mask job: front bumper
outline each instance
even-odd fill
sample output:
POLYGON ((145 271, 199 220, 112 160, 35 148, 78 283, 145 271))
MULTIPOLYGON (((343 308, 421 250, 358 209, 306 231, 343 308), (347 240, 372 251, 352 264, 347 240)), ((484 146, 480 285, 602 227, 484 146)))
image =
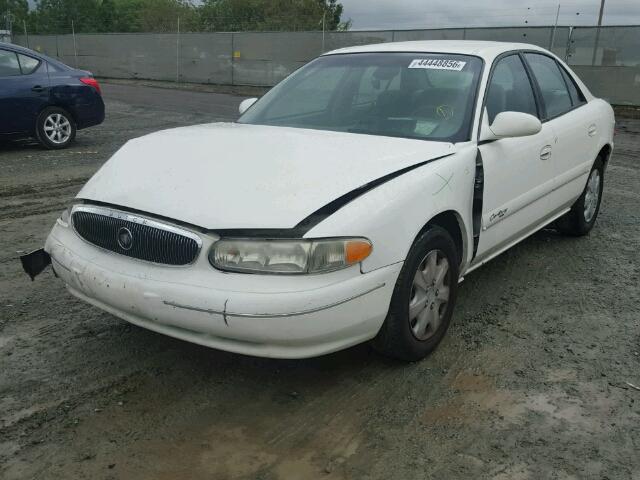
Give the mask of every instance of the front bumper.
POLYGON ((136 325, 183 340, 228 351, 258 356, 284 358, 304 358, 330 353, 371 339, 376 335, 386 316, 394 286, 402 264, 398 263, 365 274, 361 274, 358 266, 326 274, 303 276, 249 275, 217 271, 209 265, 206 255, 211 242, 205 239, 199 258, 194 264, 183 267, 164 266, 140 261, 102 250, 85 242, 73 230, 57 223, 47 240, 45 249, 51 256, 54 270, 75 296, 136 325))

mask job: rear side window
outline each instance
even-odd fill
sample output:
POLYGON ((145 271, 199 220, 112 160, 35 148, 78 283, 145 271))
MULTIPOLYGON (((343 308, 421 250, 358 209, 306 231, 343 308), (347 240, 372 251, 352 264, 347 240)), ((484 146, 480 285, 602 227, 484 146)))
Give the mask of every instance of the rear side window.
POLYGON ((66 71, 63 67, 63 66, 57 64, 51 61, 48 61, 47 64, 48 71, 51 72, 61 73, 66 71))
POLYGON ((32 57, 25 55, 17 54, 21 69, 22 74, 27 75, 33 73, 39 67, 40 61, 32 57))
POLYGON ((566 112, 572 108, 572 101, 568 90, 567 85, 557 64, 552 58, 538 54, 526 53, 525 58, 529 64, 539 86, 540 90, 546 109, 546 117, 551 118, 566 112))
POLYGON ((21 74, 20 66, 18 60, 17 55, 13 52, 4 50, 0 50, 0 77, 12 76, 16 76, 21 74))
POLYGON ((567 72, 561 66, 560 70, 568 88, 571 99, 574 106, 576 106, 587 102, 584 96, 577 86, 575 82, 567 72))
POLYGON ((538 116, 533 90, 530 81, 520 57, 516 54, 501 58, 494 68, 487 95, 486 106, 489 117, 489 124, 492 124, 497 114, 502 112, 509 111, 520 112, 538 116))

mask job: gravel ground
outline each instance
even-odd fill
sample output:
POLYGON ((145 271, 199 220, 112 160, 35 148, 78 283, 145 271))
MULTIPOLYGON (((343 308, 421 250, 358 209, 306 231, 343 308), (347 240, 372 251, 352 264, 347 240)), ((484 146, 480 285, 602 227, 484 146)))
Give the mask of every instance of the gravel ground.
POLYGON ((604 202, 594 231, 586 238, 566 238, 544 229, 469 276, 463 282, 451 330, 437 351, 425 361, 407 366, 379 357, 365 345, 321 358, 299 361, 266 360, 221 352, 171 339, 130 325, 72 298, 48 270, 32 283, 21 270, 16 252, 40 247, 60 211, 92 173, 127 139, 163 128, 233 118, 240 96, 105 84, 108 117, 103 126, 79 133, 77 144, 63 152, 47 152, 28 142, 0 145, 0 479, 72 479, 353 479, 491 478, 496 479, 640 479, 640 391, 627 384, 640 385, 640 165, 640 120, 621 120, 613 158, 606 176, 604 202))

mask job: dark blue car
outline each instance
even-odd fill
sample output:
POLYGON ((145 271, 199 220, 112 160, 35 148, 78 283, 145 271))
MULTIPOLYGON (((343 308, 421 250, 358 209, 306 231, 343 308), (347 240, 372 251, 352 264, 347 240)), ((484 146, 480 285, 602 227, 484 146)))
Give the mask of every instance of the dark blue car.
POLYGON ((56 60, 28 49, 0 42, 0 140, 7 138, 35 137, 44 147, 52 149, 64 148, 74 140, 77 130, 100 124, 104 121, 105 109, 99 85, 90 72, 74 69, 56 60))

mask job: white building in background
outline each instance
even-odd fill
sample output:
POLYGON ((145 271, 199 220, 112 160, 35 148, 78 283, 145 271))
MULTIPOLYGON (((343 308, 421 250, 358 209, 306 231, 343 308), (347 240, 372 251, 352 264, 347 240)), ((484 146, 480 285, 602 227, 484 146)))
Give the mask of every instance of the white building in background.
POLYGON ((11 41, 11 32, 8 30, 1 30, 0 28, 0 42, 5 42, 10 43, 11 41))

